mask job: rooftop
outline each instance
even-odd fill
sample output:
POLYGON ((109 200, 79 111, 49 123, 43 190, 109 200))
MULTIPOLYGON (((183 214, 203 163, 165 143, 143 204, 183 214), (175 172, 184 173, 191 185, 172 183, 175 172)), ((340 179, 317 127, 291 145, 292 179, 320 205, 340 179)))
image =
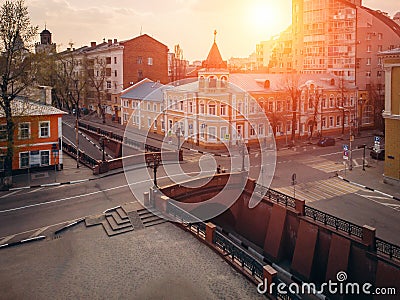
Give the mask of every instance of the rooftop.
MULTIPOLYGON (((11 108, 13 116, 34 116, 55 115, 59 115, 66 114, 65 112, 52 106, 45 105, 40 103, 31 101, 25 98, 20 97, 11 101, 11 108)), ((5 117, 5 111, 0 107, 0 117, 5 117)))

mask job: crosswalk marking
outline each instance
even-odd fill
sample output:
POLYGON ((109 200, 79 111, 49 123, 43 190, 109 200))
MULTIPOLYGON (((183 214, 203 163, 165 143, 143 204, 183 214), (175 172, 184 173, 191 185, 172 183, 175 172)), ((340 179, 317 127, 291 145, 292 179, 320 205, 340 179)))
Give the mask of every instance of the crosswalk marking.
MULTIPOLYGON (((307 202, 311 202, 320 200, 327 199, 347 194, 354 193, 360 190, 360 188, 356 187, 337 178, 332 178, 313 182, 304 183, 296 185, 296 198, 303 200, 307 202)), ((294 192, 293 186, 285 186, 287 187, 273 188, 276 190, 286 194, 292 196, 294 192)))
POLYGON ((13 235, 11 235, 4 238, 0 241, 0 245, 5 244, 10 240, 16 236, 15 234, 13 235))
POLYGON ((312 157, 314 158, 309 158, 301 159, 299 162, 315 169, 326 172, 327 173, 338 171, 342 169, 343 169, 343 165, 339 163, 323 158, 319 157, 312 157))
POLYGON ((30 238, 38 236, 47 229, 50 227, 48 226, 44 226, 46 227, 41 228, 36 231, 31 235, 28 237, 30 238))

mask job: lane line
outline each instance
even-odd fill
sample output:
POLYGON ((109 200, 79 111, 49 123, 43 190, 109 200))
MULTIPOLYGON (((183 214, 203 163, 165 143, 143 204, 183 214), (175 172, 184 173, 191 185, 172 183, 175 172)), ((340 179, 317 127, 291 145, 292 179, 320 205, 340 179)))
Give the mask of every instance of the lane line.
POLYGON ((32 237, 38 236, 43 232, 49 228, 51 226, 48 226, 44 227, 36 231, 31 235, 30 234, 29 238, 34 238, 32 237))
POLYGON ((2 196, 0 198, 4 198, 12 195, 17 193, 21 191, 20 189, 18 190, 17 190, 2 196))
POLYGON ((14 235, 10 235, 4 238, 0 241, 0 244, 4 244, 16 236, 18 234, 12 234, 14 235))

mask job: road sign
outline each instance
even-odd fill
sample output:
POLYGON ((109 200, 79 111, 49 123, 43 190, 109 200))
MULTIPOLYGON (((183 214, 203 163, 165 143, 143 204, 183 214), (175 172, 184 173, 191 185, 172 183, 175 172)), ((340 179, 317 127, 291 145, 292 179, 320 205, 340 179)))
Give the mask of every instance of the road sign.
POLYGON ((377 143, 378 142, 379 144, 380 141, 380 137, 378 136, 374 136, 374 142, 377 143))
POLYGON ((349 149, 348 145, 344 144, 343 147, 343 159, 348 160, 349 158, 349 149))

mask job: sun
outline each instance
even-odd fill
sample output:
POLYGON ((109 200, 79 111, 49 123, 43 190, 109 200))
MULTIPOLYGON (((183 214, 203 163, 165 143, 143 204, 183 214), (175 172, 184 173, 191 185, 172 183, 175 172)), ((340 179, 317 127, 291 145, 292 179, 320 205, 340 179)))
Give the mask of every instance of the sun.
POLYGON ((265 33, 274 31, 274 27, 279 23, 279 13, 274 5, 266 1, 255 1, 249 2, 248 13, 248 23, 253 30, 260 33, 265 33))

